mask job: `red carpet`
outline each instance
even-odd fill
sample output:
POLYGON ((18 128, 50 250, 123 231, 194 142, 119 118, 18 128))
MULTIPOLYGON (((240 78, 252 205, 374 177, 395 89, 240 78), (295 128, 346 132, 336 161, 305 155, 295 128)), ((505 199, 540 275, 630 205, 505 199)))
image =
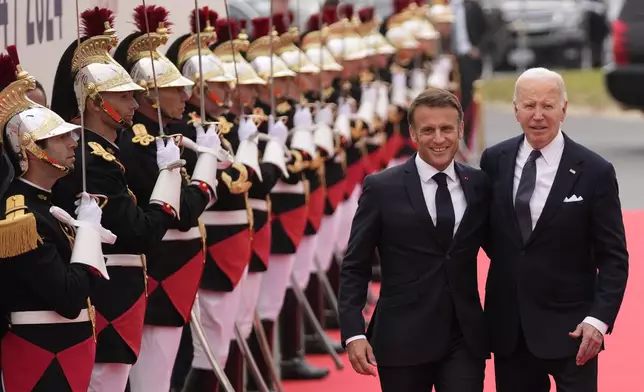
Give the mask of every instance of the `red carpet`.
MULTIPOLYGON (((641 333, 644 322, 644 264, 644 211, 628 211, 624 213, 627 236, 627 242, 630 255, 630 277, 624 302, 613 334, 606 337, 606 350, 600 354, 599 391, 606 392, 635 392, 644 390, 644 361, 641 356, 644 351, 644 340, 641 333)), ((286 392, 320 392, 324 391, 355 392, 380 391, 378 378, 362 376, 354 372, 345 353, 342 357, 346 368, 342 371, 335 370, 332 360, 327 356, 308 356, 309 360, 314 364, 332 369, 331 375, 322 381, 305 382, 301 381, 289 381, 284 384, 286 392)), ((494 392, 494 375, 492 361, 488 361, 485 385, 485 392, 494 392)), ((483 290, 489 262, 484 255, 480 258, 479 287, 483 290)), ((338 333, 331 333, 334 338, 339 338, 338 333)))

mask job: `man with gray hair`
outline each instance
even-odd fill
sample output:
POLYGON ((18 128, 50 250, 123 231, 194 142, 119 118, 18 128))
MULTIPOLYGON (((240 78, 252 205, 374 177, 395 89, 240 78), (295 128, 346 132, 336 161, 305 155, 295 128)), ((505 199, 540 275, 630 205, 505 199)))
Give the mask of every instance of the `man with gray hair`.
POLYGON ((550 392, 550 374, 554 379, 559 392, 597 392, 598 353, 603 349, 604 335, 611 332, 623 299, 628 273, 628 257, 616 176, 613 165, 593 152, 571 140, 561 129, 567 113, 567 101, 564 81, 560 75, 543 68, 526 70, 516 81, 513 110, 524 133, 487 149, 482 154, 481 167, 492 182, 489 231, 485 249, 491 261, 486 288, 485 315, 495 359, 497 392, 550 392))

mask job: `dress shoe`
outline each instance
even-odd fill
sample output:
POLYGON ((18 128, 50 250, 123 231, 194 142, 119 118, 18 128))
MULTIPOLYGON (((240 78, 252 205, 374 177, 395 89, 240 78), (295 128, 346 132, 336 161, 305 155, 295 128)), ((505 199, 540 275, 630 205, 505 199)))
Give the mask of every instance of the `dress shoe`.
POLYGON ((328 369, 316 367, 307 362, 304 358, 298 358, 294 358, 281 362, 281 371, 282 379, 287 380, 312 380, 321 379, 327 377, 329 373, 328 369))
MULTIPOLYGON (((317 335, 305 335, 305 349, 307 354, 328 354, 325 346, 321 340, 317 335)), ((346 352, 346 349, 342 346, 340 342, 330 339, 331 345, 335 352, 339 354, 346 352)))

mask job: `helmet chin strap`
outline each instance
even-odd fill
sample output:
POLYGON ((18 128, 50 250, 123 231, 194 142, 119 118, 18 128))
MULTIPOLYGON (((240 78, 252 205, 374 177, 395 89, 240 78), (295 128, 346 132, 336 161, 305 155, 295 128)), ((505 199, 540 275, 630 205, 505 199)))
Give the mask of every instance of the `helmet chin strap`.
MULTIPOLYGON (((50 157, 47 153, 36 144, 33 140, 29 139, 25 147, 26 152, 30 153, 42 161, 47 163, 53 167, 63 172, 63 173, 67 173, 72 169, 59 163, 54 159, 50 157)), ((28 170, 28 161, 25 156, 25 167, 20 176, 23 176, 28 170)))

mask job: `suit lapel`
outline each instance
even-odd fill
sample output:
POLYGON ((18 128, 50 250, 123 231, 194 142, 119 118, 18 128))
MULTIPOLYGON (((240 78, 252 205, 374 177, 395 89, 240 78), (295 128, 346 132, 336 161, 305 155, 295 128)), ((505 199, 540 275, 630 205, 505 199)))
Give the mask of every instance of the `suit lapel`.
POLYGON ((504 216, 506 222, 503 226, 509 236, 519 247, 523 247, 523 241, 521 237, 515 210, 513 196, 514 174, 519 145, 523 142, 523 137, 519 136, 512 149, 504 150, 500 159, 498 168, 500 175, 500 200, 501 210, 504 216))
POLYGON ((581 161, 576 153, 576 146, 574 142, 564 135, 565 141, 562 157, 551 189, 548 196, 542 212, 531 235, 526 244, 530 243, 547 225, 561 205, 578 179, 582 174, 582 170, 580 167, 581 161))
POLYGON ((404 182, 407 193, 413 207, 416 212, 426 225, 430 231, 432 238, 438 238, 435 225, 430 216, 427 207, 421 185, 421 181, 415 163, 415 155, 409 158, 405 164, 405 175, 404 182))

